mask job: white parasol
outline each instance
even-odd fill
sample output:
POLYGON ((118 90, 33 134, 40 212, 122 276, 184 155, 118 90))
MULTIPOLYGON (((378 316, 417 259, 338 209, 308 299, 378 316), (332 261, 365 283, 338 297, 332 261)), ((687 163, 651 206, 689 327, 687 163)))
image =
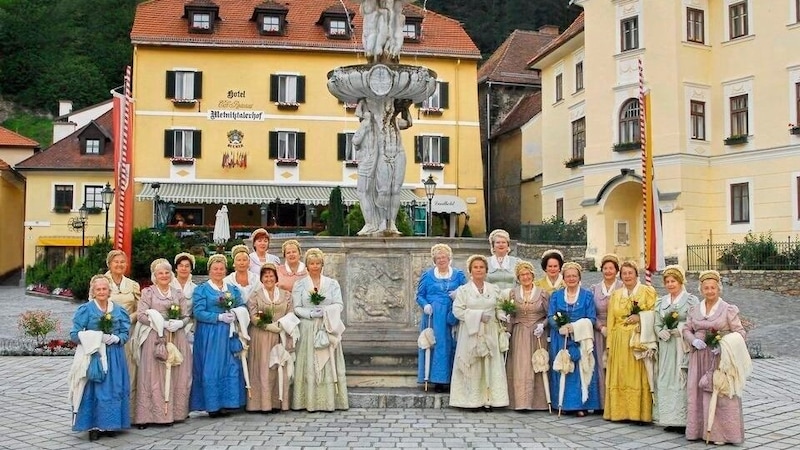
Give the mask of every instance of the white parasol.
POLYGON ((559 409, 558 414, 559 418, 562 410, 565 390, 565 382, 566 375, 574 371, 574 363, 571 358, 568 350, 566 349, 568 341, 568 336, 564 336, 564 348, 557 354, 553 364, 553 369, 560 373, 559 386, 559 396, 558 403, 559 409))
POLYGON ((170 332, 169 337, 169 341, 166 345, 167 358, 164 362, 166 367, 165 374, 164 401, 165 401, 164 411, 165 415, 167 414, 171 387, 171 370, 173 366, 177 366, 183 363, 184 358, 177 347, 172 342, 172 333, 170 332))
POLYGON ((540 336, 537 340, 538 349, 533 353, 531 361, 534 373, 541 373, 542 380, 546 398, 547 400, 549 413, 552 413, 551 404, 551 399, 548 373, 549 369, 549 354, 546 348, 542 347, 540 336))
POLYGON ((431 325, 432 316, 428 315, 428 327, 422 331, 418 339, 418 347, 423 350, 425 350, 424 382, 425 391, 427 392, 430 372, 431 348, 436 344, 434 331, 431 325))
POLYGON ((224 245, 230 238, 230 228, 227 205, 223 205, 216 213, 216 215, 213 233, 213 241, 218 245, 224 245))

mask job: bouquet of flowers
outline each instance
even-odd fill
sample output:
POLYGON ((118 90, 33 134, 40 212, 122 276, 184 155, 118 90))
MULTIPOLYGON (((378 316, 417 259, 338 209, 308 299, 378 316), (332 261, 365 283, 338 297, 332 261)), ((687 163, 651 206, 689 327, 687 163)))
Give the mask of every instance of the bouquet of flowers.
POLYGON ((630 310, 629 317, 634 315, 638 315, 642 310, 637 301, 633 301, 630 310))
POLYGON ((111 313, 106 313, 102 314, 98 321, 98 328, 102 333, 107 334, 112 334, 113 328, 113 322, 111 313))
POLYGON ((667 311, 663 318, 663 322, 667 329, 672 330, 677 328, 679 321, 679 315, 678 311, 673 310, 671 311, 667 311))
POLYGON ((267 310, 263 311, 258 311, 255 315, 256 319, 255 324, 259 329, 264 329, 273 322, 273 314, 271 310, 267 310))
POLYGON ((177 303, 172 303, 167 310, 167 319, 170 320, 177 320, 181 319, 181 308, 179 304, 177 303))
POLYGON ((506 297, 501 297, 498 302, 499 308, 507 314, 511 315, 516 313, 516 305, 513 299, 506 297))
POLYGON ((718 347, 721 340, 723 336, 721 332, 712 328, 705 334, 705 338, 704 340, 708 348, 714 349, 718 347))
POLYGON ((554 321, 557 324, 558 328, 559 328, 570 323, 571 322, 569 317, 567 313, 566 312, 558 311, 552 317, 554 321))
POLYGON ((235 300, 233 296, 229 291, 224 291, 220 296, 218 302, 219 306, 223 309, 227 311, 231 310, 234 306, 235 300))
POLYGON ((310 292, 309 301, 316 306, 319 306, 326 298, 326 297, 320 294, 318 290, 318 288, 314 288, 313 291, 310 292))

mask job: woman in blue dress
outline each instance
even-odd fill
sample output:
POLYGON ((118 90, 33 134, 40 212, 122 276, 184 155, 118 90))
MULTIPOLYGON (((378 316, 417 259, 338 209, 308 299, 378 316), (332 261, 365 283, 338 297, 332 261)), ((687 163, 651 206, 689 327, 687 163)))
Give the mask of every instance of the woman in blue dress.
MULTIPOLYGON (((433 328, 435 339, 435 344, 431 349, 429 376, 427 381, 433 384, 435 392, 443 392, 450 384, 455 351, 455 343, 450 329, 458 322, 452 312, 453 296, 456 289, 467 282, 464 272, 454 268, 450 265, 452 258, 452 250, 447 244, 436 244, 431 249, 431 255, 435 266, 423 272, 418 285, 416 301, 423 311, 420 323, 420 331, 429 327, 433 328)), ((426 350, 419 349, 418 383, 425 383, 426 350)))
MULTIPOLYGON (((101 275, 96 275, 90 281, 90 300, 78 307, 73 317, 73 324, 70 334, 71 341, 81 345, 81 352, 89 349, 92 340, 97 347, 101 341, 105 345, 106 371, 103 381, 86 381, 77 412, 74 418, 73 431, 89 431, 89 441, 97 440, 101 434, 114 433, 119 430, 130 428, 130 407, 129 402, 130 390, 128 369, 125 356, 124 345, 129 336, 130 320, 128 313, 122 306, 115 304, 109 300, 111 293, 109 280, 101 275), (99 334, 101 330, 100 321, 103 316, 110 316, 111 326, 110 333, 99 334), (88 336, 84 331, 96 331, 94 337, 88 336)), ((70 383, 88 375, 75 373, 75 364, 70 374, 70 383)))
POLYGON ((228 415, 228 411, 243 408, 246 403, 246 393, 242 363, 233 350, 241 350, 231 346, 231 340, 236 338, 229 337, 231 326, 236 320, 236 315, 230 310, 245 305, 238 288, 225 282, 228 261, 224 255, 216 254, 209 258, 208 263, 209 280, 196 288, 193 294, 193 312, 196 323, 193 357, 193 372, 190 399, 190 411, 207 411, 210 417, 214 418, 228 415), (223 301, 230 301, 229 305, 222 305, 223 301))
POLYGON ((585 416, 587 410, 600 410, 600 398, 598 384, 598 371, 593 352, 594 328, 596 321, 596 312, 593 294, 588 290, 580 287, 581 273, 581 266, 573 261, 563 264, 562 274, 565 287, 556 291, 551 295, 548 316, 550 331, 550 384, 552 405, 559 405, 560 380, 563 375, 566 382, 561 410, 574 413, 579 417, 585 416), (574 365, 573 370, 565 375, 554 365, 559 353, 563 349, 567 350, 574 365), (559 312, 568 316, 570 322, 560 327, 554 317, 559 312), (588 319, 591 325, 585 322, 586 327, 580 327, 574 323, 580 319, 588 319), (586 400, 582 399, 584 390, 588 392, 586 400), (584 339, 586 345, 582 346, 584 339))

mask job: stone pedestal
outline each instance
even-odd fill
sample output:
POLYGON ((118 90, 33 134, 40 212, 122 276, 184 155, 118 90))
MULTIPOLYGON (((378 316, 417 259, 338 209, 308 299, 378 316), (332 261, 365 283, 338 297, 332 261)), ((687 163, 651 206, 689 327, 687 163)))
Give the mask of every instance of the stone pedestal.
MULTIPOLYGON (((300 237, 303 252, 312 247, 320 248, 325 254, 324 274, 338 280, 341 286, 344 302, 344 321, 347 328, 343 337, 343 348, 347 366, 348 385, 367 387, 416 387, 417 343, 421 310, 416 303, 417 284, 422 272, 433 265, 429 250, 435 243, 447 243, 453 250, 453 266, 464 270, 467 257, 473 254, 490 255, 487 239, 471 238, 428 238, 300 237)), ((271 252, 279 255, 283 239, 275 239, 270 244, 271 252)))

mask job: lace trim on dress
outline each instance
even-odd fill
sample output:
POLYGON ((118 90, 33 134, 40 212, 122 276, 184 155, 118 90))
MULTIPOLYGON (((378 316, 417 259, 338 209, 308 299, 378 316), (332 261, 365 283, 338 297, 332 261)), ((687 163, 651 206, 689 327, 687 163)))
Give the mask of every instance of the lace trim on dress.
POLYGON ((545 276, 544 278, 550 288, 554 289, 563 283, 563 278, 561 274, 559 274, 557 279, 556 280, 555 284, 551 282, 549 276, 545 276))
POLYGON ((434 267, 433 274, 436 279, 449 279, 453 276, 453 271, 452 266, 448 266, 448 270, 445 274, 441 275, 436 267, 435 269, 434 267))
POLYGON ((610 289, 606 289, 605 282, 603 279, 600 283, 600 284, 602 295, 609 298, 616 288, 617 284, 616 278, 612 283, 611 287, 610 289))

